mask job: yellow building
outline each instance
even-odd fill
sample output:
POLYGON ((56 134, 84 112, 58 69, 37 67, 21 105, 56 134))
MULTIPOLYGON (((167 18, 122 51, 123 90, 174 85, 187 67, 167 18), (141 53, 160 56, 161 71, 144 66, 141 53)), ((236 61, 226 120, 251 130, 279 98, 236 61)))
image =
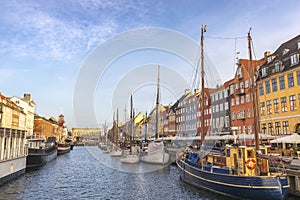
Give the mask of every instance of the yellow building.
POLYGON ((258 103, 260 130, 263 133, 274 135, 284 135, 296 132, 300 133, 300 66, 299 62, 300 46, 300 34, 298 36, 284 43, 272 54, 268 53, 267 55, 267 62, 260 66, 259 70, 259 74, 257 82, 258 103))

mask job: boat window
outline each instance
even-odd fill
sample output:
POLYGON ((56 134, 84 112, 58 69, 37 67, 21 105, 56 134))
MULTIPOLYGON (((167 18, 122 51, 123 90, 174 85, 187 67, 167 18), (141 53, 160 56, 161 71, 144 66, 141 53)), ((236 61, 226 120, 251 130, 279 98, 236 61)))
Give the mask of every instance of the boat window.
POLYGON ((260 150, 262 154, 266 154, 266 153, 265 149, 260 149, 260 150))
POLYGON ((227 157, 230 157, 230 150, 228 148, 227 153, 227 157))
POLYGON ((242 152, 240 148, 238 151, 238 158, 242 158, 242 152))
POLYGON ((253 158, 253 151, 251 150, 247 150, 247 157, 249 158, 253 158))

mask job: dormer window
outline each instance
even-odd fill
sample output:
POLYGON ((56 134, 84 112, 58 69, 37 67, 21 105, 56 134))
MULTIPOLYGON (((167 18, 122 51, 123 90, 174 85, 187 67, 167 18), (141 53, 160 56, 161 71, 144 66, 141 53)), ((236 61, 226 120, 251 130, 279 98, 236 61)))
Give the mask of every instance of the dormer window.
POLYGON ((270 56, 267 58, 267 62, 270 63, 272 60, 272 56, 270 56))
POLYGON ((289 52, 289 49, 284 49, 282 53, 284 54, 282 55, 284 55, 289 52))
POLYGON ((268 76, 267 75, 267 68, 265 66, 264 68, 262 68, 261 72, 262 74, 261 73, 262 77, 268 76))
POLYGON ((297 54, 295 54, 290 57, 291 59, 291 65, 294 65, 298 63, 299 61, 299 55, 297 54))
POLYGON ((237 71, 237 78, 239 79, 243 78, 242 73, 242 68, 238 68, 237 71))
POLYGON ((275 72, 279 72, 280 66, 280 64, 278 60, 275 64, 275 72))

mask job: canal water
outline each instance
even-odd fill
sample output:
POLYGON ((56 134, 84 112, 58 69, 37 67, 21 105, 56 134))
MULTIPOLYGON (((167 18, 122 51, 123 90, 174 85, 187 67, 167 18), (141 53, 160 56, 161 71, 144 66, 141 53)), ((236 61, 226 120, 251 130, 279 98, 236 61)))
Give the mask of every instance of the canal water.
MULTIPOLYGON (((205 200, 222 199, 226 200, 230 199, 220 195, 193 187, 179 180, 179 172, 175 164, 163 168, 155 165, 149 165, 141 163, 137 164, 125 164, 120 162, 119 158, 113 157, 105 153, 96 146, 90 146, 88 147, 75 147, 70 153, 56 157, 57 158, 38 170, 29 172, 10 182, 0 187, 0 199, 6 200, 25 199, 94 199, 104 199, 145 200, 149 199, 153 200, 160 199, 166 200, 171 199, 196 199, 205 200)), ((298 199, 296 197, 289 197, 288 200, 298 199)))

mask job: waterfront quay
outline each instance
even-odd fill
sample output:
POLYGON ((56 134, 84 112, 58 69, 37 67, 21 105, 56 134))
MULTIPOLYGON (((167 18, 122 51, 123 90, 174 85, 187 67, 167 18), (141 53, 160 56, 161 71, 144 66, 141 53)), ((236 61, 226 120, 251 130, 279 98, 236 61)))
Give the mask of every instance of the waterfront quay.
MULTIPOLYGON (((214 193, 199 189, 182 182, 179 178, 179 172, 176 165, 170 165, 163 167, 153 166, 142 163, 135 165, 125 165, 120 162, 120 158, 112 157, 109 154, 105 154, 102 150, 95 146, 76 146, 72 152, 58 157, 44 166, 38 169, 24 174, 1 186, 0 193, 0 199, 82 199, 168 199, 203 199, 210 200, 223 199, 227 200, 232 199, 214 193), (135 168, 135 173, 131 172, 135 168)), ((297 198, 293 196, 288 196, 287 200, 296 200, 297 198)))

